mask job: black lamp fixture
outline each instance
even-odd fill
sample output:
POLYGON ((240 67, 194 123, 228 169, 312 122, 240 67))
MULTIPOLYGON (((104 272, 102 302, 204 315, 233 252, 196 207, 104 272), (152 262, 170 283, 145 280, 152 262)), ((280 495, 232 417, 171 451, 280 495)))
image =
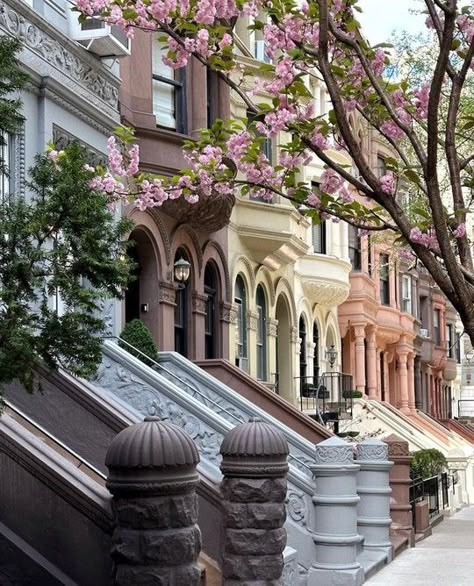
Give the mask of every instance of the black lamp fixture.
POLYGON ((326 349, 326 358, 331 368, 332 369, 336 361, 338 353, 333 343, 329 348, 326 349))
POLYGON ((186 283, 189 278, 190 274, 191 264, 182 257, 174 263, 174 276, 177 283, 178 288, 184 288, 186 283))

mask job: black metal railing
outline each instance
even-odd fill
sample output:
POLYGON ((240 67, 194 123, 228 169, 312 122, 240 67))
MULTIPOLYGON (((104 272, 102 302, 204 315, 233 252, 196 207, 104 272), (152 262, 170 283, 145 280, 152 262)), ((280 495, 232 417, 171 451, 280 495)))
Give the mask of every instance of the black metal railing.
POLYGON ((431 520, 439 515, 441 509, 449 508, 449 486, 452 485, 454 493, 455 476, 449 476, 447 472, 425 479, 420 478, 412 479, 410 487, 410 504, 412 508, 412 512, 413 526, 416 533, 416 523, 415 506, 417 502, 425 501, 428 502, 429 518, 431 520))
POLYGON ((300 377, 300 406, 301 410, 308 413, 323 424, 331 424, 334 428, 334 430, 337 434, 339 421, 345 419, 351 419, 352 415, 354 394, 352 376, 348 374, 333 372, 325 372, 317 379, 314 377, 300 377))

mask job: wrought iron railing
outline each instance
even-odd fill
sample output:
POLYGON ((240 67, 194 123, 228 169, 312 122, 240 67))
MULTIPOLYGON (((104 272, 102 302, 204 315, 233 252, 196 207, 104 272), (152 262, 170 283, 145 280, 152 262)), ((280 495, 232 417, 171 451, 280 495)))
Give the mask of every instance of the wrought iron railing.
POLYGON ((324 424, 331 424, 337 434, 338 430, 339 420, 352 419, 352 415, 354 394, 352 376, 347 374, 334 372, 327 372, 322 374, 319 378, 313 377, 308 377, 300 378, 300 407, 302 411, 306 412, 324 424))
POLYGON ((425 479, 420 478, 412 479, 410 487, 410 504, 412 508, 412 512, 413 526, 416 533, 416 521, 415 506, 417 502, 426 501, 428 505, 430 520, 438 516, 441 510, 449 507, 449 486, 452 485, 454 491, 455 480, 454 476, 449 476, 447 472, 425 479))

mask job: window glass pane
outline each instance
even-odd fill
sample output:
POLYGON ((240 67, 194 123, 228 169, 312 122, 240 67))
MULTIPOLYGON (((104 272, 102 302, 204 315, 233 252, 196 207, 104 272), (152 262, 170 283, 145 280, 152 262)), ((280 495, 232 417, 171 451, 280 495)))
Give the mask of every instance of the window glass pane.
POLYGON ((380 299, 382 304, 386 305, 390 305, 389 272, 389 259, 388 255, 381 254, 379 258, 379 270, 380 292, 380 299))
POLYGON ((318 224, 312 224, 312 240, 314 251, 315 253, 326 254, 327 252, 326 244, 327 240, 326 235, 326 222, 325 220, 318 224))
POLYGON ((153 113, 156 117, 157 125, 175 129, 176 127, 175 98, 175 90, 174 86, 165 83, 157 80, 153 80, 153 113))

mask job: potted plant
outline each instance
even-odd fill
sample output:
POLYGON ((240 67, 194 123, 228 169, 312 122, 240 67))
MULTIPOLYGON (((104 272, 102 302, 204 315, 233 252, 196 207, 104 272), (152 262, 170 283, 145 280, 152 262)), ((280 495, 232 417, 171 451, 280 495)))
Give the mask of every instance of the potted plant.
POLYGON ((357 399, 362 398, 363 395, 361 391, 353 390, 344 390, 342 394, 344 399, 357 399))

